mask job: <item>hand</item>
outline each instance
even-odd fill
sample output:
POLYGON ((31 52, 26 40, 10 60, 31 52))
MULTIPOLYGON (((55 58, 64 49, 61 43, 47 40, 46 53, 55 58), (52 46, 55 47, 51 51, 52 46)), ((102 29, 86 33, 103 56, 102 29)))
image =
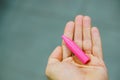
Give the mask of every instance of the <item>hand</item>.
POLYGON ((91 21, 90 17, 86 16, 79 15, 75 18, 75 22, 70 21, 70 22, 67 23, 64 31, 64 35, 75 41, 74 42, 85 52, 86 56, 87 54, 90 58, 90 62, 89 62, 86 64, 85 65, 80 62, 77 58, 77 57, 72 54, 71 52, 66 46, 63 40, 62 44, 62 47, 60 46, 57 47, 52 53, 49 58, 46 70, 46 75, 47 75, 49 79, 54 80, 108 80, 107 68, 106 67, 103 60, 102 49, 100 36, 99 31, 96 27, 91 27, 91 21))

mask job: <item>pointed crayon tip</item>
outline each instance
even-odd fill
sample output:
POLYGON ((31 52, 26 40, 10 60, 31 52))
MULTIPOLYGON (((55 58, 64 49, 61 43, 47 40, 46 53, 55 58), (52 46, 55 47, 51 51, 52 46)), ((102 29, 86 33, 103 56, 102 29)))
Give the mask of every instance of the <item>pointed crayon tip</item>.
POLYGON ((65 39, 65 36, 63 34, 61 38, 64 39, 65 39))

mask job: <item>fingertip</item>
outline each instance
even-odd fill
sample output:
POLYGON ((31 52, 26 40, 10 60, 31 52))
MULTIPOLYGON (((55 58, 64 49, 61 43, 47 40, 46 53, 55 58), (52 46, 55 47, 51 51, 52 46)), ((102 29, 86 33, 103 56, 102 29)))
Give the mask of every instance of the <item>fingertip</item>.
POLYGON ((98 28, 94 26, 94 27, 91 28, 94 30, 98 30, 98 28))
POLYGON ((82 17, 83 19, 83 15, 78 15, 75 17, 75 21, 80 20, 82 17))
POLYGON ((84 16, 84 20, 91 20, 91 17, 88 16, 84 16))
POLYGON ((75 23, 72 21, 68 21, 66 25, 73 25, 75 23))
POLYGON ((64 35, 65 35, 71 39, 73 38, 74 26, 74 22, 73 21, 69 21, 69 23, 68 21, 64 30, 64 35))
POLYGON ((51 55, 50 56, 50 57, 55 58, 56 58, 60 55, 62 51, 61 50, 61 46, 57 46, 53 51, 51 55))
POLYGON ((61 49, 61 46, 58 46, 55 48, 60 49, 61 49))
POLYGON ((62 53, 62 47, 60 46, 55 47, 58 49, 56 50, 61 50, 58 52, 62 53))
POLYGON ((61 48, 62 50, 61 46, 57 46, 55 50, 61 52, 61 48))
POLYGON ((76 18, 79 17, 83 17, 83 15, 77 15, 76 18))
POLYGON ((68 21, 70 22, 67 22, 64 32, 65 34, 71 32, 73 32, 74 24, 74 22, 72 21, 68 21))
POLYGON ((99 31, 97 27, 92 27, 92 31, 93 35, 99 35, 99 31))
POLYGON ((90 28, 91 26, 91 18, 88 16, 84 16, 83 21, 83 26, 86 28, 90 28))

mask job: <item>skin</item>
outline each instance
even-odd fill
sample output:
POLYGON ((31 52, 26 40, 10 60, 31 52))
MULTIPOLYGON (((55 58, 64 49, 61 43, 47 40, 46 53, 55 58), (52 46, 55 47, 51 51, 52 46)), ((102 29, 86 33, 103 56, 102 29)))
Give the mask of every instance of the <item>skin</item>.
POLYGON ((108 80, 107 68, 106 67, 103 58, 102 48, 100 36, 99 31, 97 27, 91 27, 91 18, 89 16, 85 16, 79 15, 77 17, 76 15, 75 21, 69 21, 66 25, 64 32, 64 35, 68 37, 74 41, 85 53, 87 55, 90 57, 90 61, 86 64, 82 64, 71 52, 66 46, 63 40, 62 42, 62 46, 60 46, 56 47, 54 51, 53 51, 49 57, 48 62, 46 69, 46 73, 47 77, 51 80, 108 80))

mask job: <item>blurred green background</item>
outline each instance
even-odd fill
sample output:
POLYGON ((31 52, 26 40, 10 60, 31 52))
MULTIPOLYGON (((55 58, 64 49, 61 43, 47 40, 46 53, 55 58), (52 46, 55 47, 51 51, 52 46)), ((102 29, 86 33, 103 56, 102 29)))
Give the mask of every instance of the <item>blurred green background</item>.
POLYGON ((52 51, 56 46, 61 44, 61 36, 63 33, 64 27, 67 21, 72 20, 74 20, 74 17, 79 14, 87 15, 91 16, 93 23, 94 26, 98 26, 100 30, 102 38, 103 46, 104 57, 108 68, 110 80, 119 80, 120 78, 119 74, 120 74, 119 68, 120 66, 120 50, 120 46, 119 48, 120 42, 120 0, 0 0, 0 80, 47 80, 47 79, 44 73, 45 68, 47 63, 47 59, 50 54, 52 51))

